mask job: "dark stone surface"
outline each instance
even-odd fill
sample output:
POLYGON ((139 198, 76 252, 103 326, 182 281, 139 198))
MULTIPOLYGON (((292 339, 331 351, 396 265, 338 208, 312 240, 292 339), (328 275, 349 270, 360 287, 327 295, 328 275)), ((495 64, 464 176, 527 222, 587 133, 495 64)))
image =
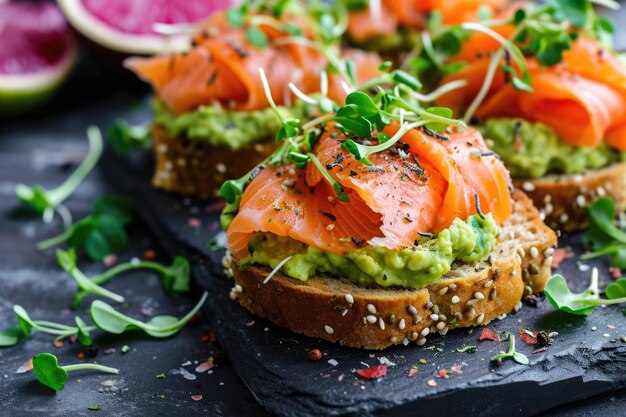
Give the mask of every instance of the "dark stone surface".
MULTIPOLYGON (((544 352, 533 354, 534 346, 527 346, 518 339, 517 347, 531 359, 530 367, 508 361, 496 367, 488 359, 500 350, 506 350, 506 343, 478 342, 480 330, 456 329, 443 336, 429 337, 427 345, 421 348, 412 345, 391 348, 379 353, 341 347, 330 343, 297 335, 251 315, 228 297, 233 282, 222 275, 220 261, 223 252, 213 252, 205 249, 209 235, 187 227, 189 218, 200 218, 203 229, 218 231, 216 204, 170 196, 147 187, 146 162, 137 157, 128 173, 109 170, 113 174, 124 174, 119 178, 145 178, 137 183, 122 182, 130 188, 126 191, 145 203, 144 216, 168 251, 186 249, 203 255, 206 263, 195 268, 198 284, 212 293, 207 309, 221 342, 231 357, 236 370, 254 394, 267 409, 281 416, 368 415, 412 416, 417 409, 425 414, 436 413, 453 416, 457 410, 464 410, 470 414, 493 415, 525 416, 538 414, 557 406, 626 387, 626 343, 619 338, 626 335, 622 310, 619 306, 599 308, 588 318, 572 316, 554 311, 547 301, 539 299, 536 307, 525 306, 519 313, 487 325, 498 333, 509 332, 516 334, 522 328, 559 332, 553 345, 544 352), (397 365, 390 366, 387 376, 377 381, 367 381, 355 375, 354 370, 377 364, 383 356, 397 365), (443 379, 436 378, 439 369, 449 369, 454 365, 462 365, 463 374, 443 379), (318 363, 307 361, 307 351, 314 348, 321 349, 325 357, 318 363), (460 353, 455 350, 466 345, 478 345, 476 353, 460 353), (420 368, 413 378, 408 378, 407 373, 414 364, 420 368), (427 380, 437 381, 437 387, 428 387, 427 380), (339 363, 335 367, 327 361, 334 359, 339 363)), ((599 266, 601 287, 610 281, 605 262, 601 260, 580 267, 574 258, 565 261, 560 269, 578 292, 588 285, 591 265, 599 266)), ((579 235, 562 237, 560 247, 571 246, 577 254, 582 251, 579 235)))

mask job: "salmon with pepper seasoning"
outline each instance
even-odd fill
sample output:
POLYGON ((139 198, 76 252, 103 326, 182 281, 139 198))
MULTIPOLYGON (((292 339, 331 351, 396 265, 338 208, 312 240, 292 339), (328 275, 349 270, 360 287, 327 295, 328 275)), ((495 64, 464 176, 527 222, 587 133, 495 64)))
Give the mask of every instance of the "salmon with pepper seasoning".
MULTIPOLYGON (((371 166, 365 165, 341 147, 344 137, 336 132, 326 132, 315 147, 315 154, 333 178, 341 184, 351 202, 338 201, 331 187, 311 163, 304 171, 290 165, 279 167, 265 166, 248 185, 243 194, 237 214, 228 228, 228 249, 241 258, 247 256, 249 240, 258 232, 269 232, 279 236, 287 236, 316 248, 336 253, 344 253, 367 244, 394 249, 411 246, 425 233, 436 233, 448 227, 455 218, 463 219, 477 213, 477 209, 491 213, 498 224, 502 224, 511 214, 511 200, 509 192, 510 176, 500 161, 489 152, 480 134, 471 128, 451 128, 449 133, 438 134, 422 129, 410 130, 392 149, 370 155, 371 166)), ((384 132, 391 135, 398 130, 398 125, 391 125, 384 132)))

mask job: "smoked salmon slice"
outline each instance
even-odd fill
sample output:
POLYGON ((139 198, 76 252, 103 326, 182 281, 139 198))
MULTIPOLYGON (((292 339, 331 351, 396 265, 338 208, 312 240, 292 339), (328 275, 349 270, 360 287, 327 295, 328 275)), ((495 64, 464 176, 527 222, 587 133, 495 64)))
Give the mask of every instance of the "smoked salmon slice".
MULTIPOLYGON (((229 249, 240 257, 247 256, 249 240, 257 233, 266 232, 289 237, 319 249, 336 253, 344 253, 365 245, 383 246, 392 249, 410 247, 426 233, 436 233, 448 227, 455 218, 465 219, 476 212, 476 198, 485 213, 490 212, 498 223, 504 222, 512 212, 509 191, 510 177, 502 163, 488 150, 480 134, 472 128, 458 128, 442 135, 430 135, 422 130, 411 130, 392 149, 370 155, 371 166, 365 165, 341 147, 342 137, 325 132, 313 151, 333 178, 342 185, 351 202, 338 201, 332 189, 313 165, 309 163, 304 171, 291 166, 275 167, 269 166, 259 172, 244 191, 238 212, 227 231, 229 249)), ((391 135, 398 130, 398 125, 391 125, 384 131, 391 135)))
MULTIPOLYGON (((497 72, 488 94, 475 113, 479 118, 500 117, 520 117, 530 121, 541 122, 551 127, 565 143, 578 146, 596 146, 604 141, 623 152, 626 148, 626 68, 615 55, 605 50, 596 42, 587 38, 579 38, 563 55, 563 61, 554 67, 541 67, 534 58, 527 58, 527 63, 532 82, 533 93, 518 91, 508 82, 507 75, 502 71, 497 72)), ((465 87, 445 95, 438 100, 438 105, 449 107, 459 111, 469 105, 483 84, 489 62, 488 58, 482 57, 471 62, 463 69, 444 78, 443 83, 464 78, 468 83, 465 87)), ((494 50, 487 47, 482 51, 485 55, 494 50)), ((471 45, 475 54, 477 45, 471 45)))
MULTIPOLYGON (((189 52, 146 58, 130 58, 125 61, 126 66, 152 85, 160 99, 172 110, 178 113, 189 111, 199 106, 217 102, 226 108, 244 111, 263 109, 268 105, 258 72, 259 68, 264 68, 275 102, 279 105, 288 105, 293 98, 287 84, 292 81, 303 93, 316 93, 320 91, 320 73, 325 71, 328 63, 324 55, 312 46, 297 41, 288 33, 278 33, 275 27, 260 25, 271 41, 265 46, 259 47, 250 44, 243 29, 230 28, 218 17, 211 20, 217 22, 211 31, 206 30, 194 39, 194 46, 189 52)), ((357 69, 357 81, 361 82, 377 75, 381 60, 376 54, 346 49, 343 54, 353 60, 357 69)), ((347 94, 340 84, 343 80, 338 74, 329 74, 329 97, 341 104, 347 94)))

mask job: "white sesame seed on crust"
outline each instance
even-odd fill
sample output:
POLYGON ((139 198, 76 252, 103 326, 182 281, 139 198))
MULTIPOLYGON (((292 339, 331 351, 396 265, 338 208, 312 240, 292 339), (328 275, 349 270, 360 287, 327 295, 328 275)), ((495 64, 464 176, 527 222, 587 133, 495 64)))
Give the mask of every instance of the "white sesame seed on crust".
POLYGON ((454 295, 451 299, 452 304, 456 304, 460 302, 460 297, 459 297, 456 295, 454 295))
POLYGON ((560 215, 559 220, 562 223, 568 223, 566 222, 570 219, 569 218, 568 214, 564 212, 560 215))
POLYGON ((440 289, 439 288, 438 294, 441 295, 445 295, 447 293, 448 289, 448 287, 444 287, 440 289))
POLYGON ((598 196, 602 197, 606 195, 606 193, 605 189, 601 186, 600 186, 596 188, 596 192, 598 196))
POLYGON ((243 291, 243 287, 241 285, 237 284, 234 287, 234 291, 238 293, 242 293, 243 291))
POLYGON ((576 203, 579 207, 583 207, 586 205, 586 201, 585 196, 581 194, 576 197, 576 203))
POLYGON ((433 307, 433 303, 429 301, 428 303, 427 301, 426 308, 430 308, 429 309, 433 307))
POLYGON ((438 333, 441 335, 446 335, 449 329, 448 327, 444 327, 443 329, 438 330, 438 333))
POLYGON ((367 310, 372 314, 376 314, 377 312, 376 307, 372 304, 368 304, 367 306, 367 310))
POLYGON ((522 185, 523 190, 526 191, 531 192, 535 190, 535 186, 532 182, 528 181, 525 181, 522 185))
POLYGON ((405 329, 406 323, 405 325, 405 320, 403 319, 401 319, 398 324, 398 328, 401 330, 405 329))
POLYGON ((543 254, 545 257, 549 257, 553 255, 554 253, 554 248, 552 247, 546 247, 548 248, 544 249, 543 254))
POLYGON ((430 333, 430 329, 427 327, 425 327, 420 333, 422 336, 426 336, 430 333))
POLYGON ((445 329, 446 323, 442 321, 441 321, 437 323, 436 327, 438 330, 442 330, 444 327, 445 329))
POLYGON ((441 321, 445 321, 447 320, 447 316, 446 316, 443 314, 439 314, 439 318, 441 321))
POLYGON ((409 305, 407 308, 408 313, 412 316, 416 316, 417 314, 417 310, 413 305, 409 305))
POLYGON ((440 320, 439 319, 439 318, 438 314, 434 314, 434 313, 430 315, 431 320, 436 321, 440 320))
POLYGON ((483 294, 480 292, 475 292, 474 294, 474 298, 480 300, 484 299, 485 298, 483 294))
POLYGON ((372 315, 368 315, 366 318, 367 322, 372 323, 370 324, 376 323, 377 320, 376 316, 372 315))
POLYGON ((549 256, 543 259, 542 265, 546 267, 551 265, 553 261, 553 257, 551 256, 549 256))
POLYGON ((538 251, 537 247, 534 246, 530 248, 530 255, 533 259, 537 259, 539 255, 539 251, 538 251))
POLYGON ((426 338, 419 338, 421 339, 417 340, 416 345, 419 346, 423 346, 426 342, 426 338))
POLYGON ((378 323, 381 330, 385 330, 385 323, 383 319, 381 318, 383 317, 379 317, 378 323))
POLYGON ((354 303, 354 299, 352 295, 350 294, 345 294, 345 299, 349 304, 353 304, 354 303))
POLYGON ((483 286, 485 287, 483 288, 490 288, 493 284, 493 280, 489 280, 485 282, 483 286))
POLYGON ((476 321, 478 324, 482 324, 484 320, 485 316, 484 313, 482 313, 477 317, 476 321))
POLYGON ((439 313, 439 309, 438 305, 433 305, 432 307, 432 311, 437 314, 439 313))
POLYGON ((330 335, 334 334, 334 329, 331 327, 327 325, 325 325, 324 328, 326 332, 330 335))
POLYGON ((520 257, 525 257, 526 253, 525 254, 525 249, 522 247, 518 247, 517 251, 517 255, 518 253, 520 257))

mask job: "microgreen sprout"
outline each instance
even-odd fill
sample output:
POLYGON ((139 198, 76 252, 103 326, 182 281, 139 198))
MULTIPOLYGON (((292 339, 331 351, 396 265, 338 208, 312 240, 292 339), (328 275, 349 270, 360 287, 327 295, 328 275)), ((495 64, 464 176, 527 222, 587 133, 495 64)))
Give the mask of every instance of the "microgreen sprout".
POLYGON ((0 331, 0 347, 7 347, 16 345, 19 341, 29 337, 33 331, 54 335, 56 336, 56 340, 60 340, 72 336, 77 336, 80 343, 86 346, 92 345, 92 341, 89 333, 96 327, 87 325, 78 317, 76 317, 77 326, 72 326, 44 320, 33 320, 22 306, 16 304, 13 309, 18 321, 18 325, 4 330, 0 331))
POLYGON ((528 357, 522 353, 515 350, 515 336, 509 332, 508 336, 509 346, 507 352, 498 354, 493 356, 490 360, 501 364, 503 360, 508 358, 512 359, 516 362, 523 365, 528 365, 529 361, 528 357))
POLYGON ((141 321, 125 315, 119 312, 105 302, 98 300, 93 301, 90 308, 90 313, 92 320, 97 327, 104 331, 114 334, 121 334, 127 331, 134 330, 141 330, 153 337, 158 338, 164 338, 169 337, 179 332, 186 324, 200 309, 208 297, 208 293, 206 291, 194 308, 186 315, 179 319, 174 316, 165 315, 159 316, 155 316, 146 322, 141 321))
POLYGON ((593 248, 593 252, 581 256, 582 260, 590 259, 603 256, 610 256, 612 265, 621 269, 626 268, 626 231, 616 225, 615 221, 617 210, 615 202, 607 197, 603 197, 586 206, 586 209, 590 224, 582 239, 593 248))
POLYGON ((551 277, 546 284, 544 290, 546 297, 554 308, 571 314, 587 316, 594 310, 597 305, 605 305, 626 303, 626 278, 622 278, 610 284, 605 289, 605 293, 608 299, 601 299, 598 287, 598 269, 593 267, 591 275, 591 280, 589 288, 581 293, 575 293, 570 290, 566 280, 563 276, 558 274, 551 277))
POLYGON ((71 274, 79 286, 79 290, 71 304, 71 308, 76 309, 84 297, 91 294, 118 301, 110 296, 102 294, 103 289, 106 293, 114 294, 101 287, 102 285, 118 275, 128 271, 139 269, 152 269, 162 274, 162 285, 167 292, 172 294, 188 292, 190 279, 190 267, 187 259, 179 256, 174 258, 173 263, 169 266, 151 261, 132 261, 119 264, 99 275, 88 278, 75 267, 75 257, 73 257, 73 251, 65 252, 57 250, 57 259, 66 263, 63 268, 71 274), (68 263, 66 259, 69 255, 73 262, 68 263), (66 269, 69 265, 70 270, 66 269))
POLYGON ((93 169, 96 165, 101 157, 103 144, 100 130, 94 126, 90 126, 87 130, 87 135, 89 142, 89 152, 77 168, 62 184, 55 188, 48 190, 39 185, 29 186, 22 184, 16 184, 14 191, 17 197, 27 206, 42 216, 47 222, 51 221, 55 211, 63 217, 66 228, 71 224, 71 218, 68 211, 62 208, 62 204, 76 189, 93 169))
POLYGON ((152 137, 150 129, 151 123, 149 122, 136 125, 130 125, 126 120, 120 119, 113 123, 108 132, 108 137, 114 150, 121 155, 126 155, 135 150, 145 150, 150 148, 152 140, 152 137))
POLYGON ((84 370, 92 370, 112 374, 119 374, 118 369, 97 364, 77 364, 73 365, 59 366, 57 357, 49 353, 42 353, 35 356, 32 361, 34 374, 40 383, 58 392, 63 390, 68 377, 69 372, 84 370))
POLYGON ((84 248, 87 255, 93 260, 100 261, 107 255, 124 251, 128 244, 128 237, 124 228, 132 219, 132 212, 128 201, 125 197, 109 196, 98 199, 92 208, 92 214, 82 219, 57 236, 41 242, 36 246, 41 251, 61 244, 65 242, 70 249, 84 248))

